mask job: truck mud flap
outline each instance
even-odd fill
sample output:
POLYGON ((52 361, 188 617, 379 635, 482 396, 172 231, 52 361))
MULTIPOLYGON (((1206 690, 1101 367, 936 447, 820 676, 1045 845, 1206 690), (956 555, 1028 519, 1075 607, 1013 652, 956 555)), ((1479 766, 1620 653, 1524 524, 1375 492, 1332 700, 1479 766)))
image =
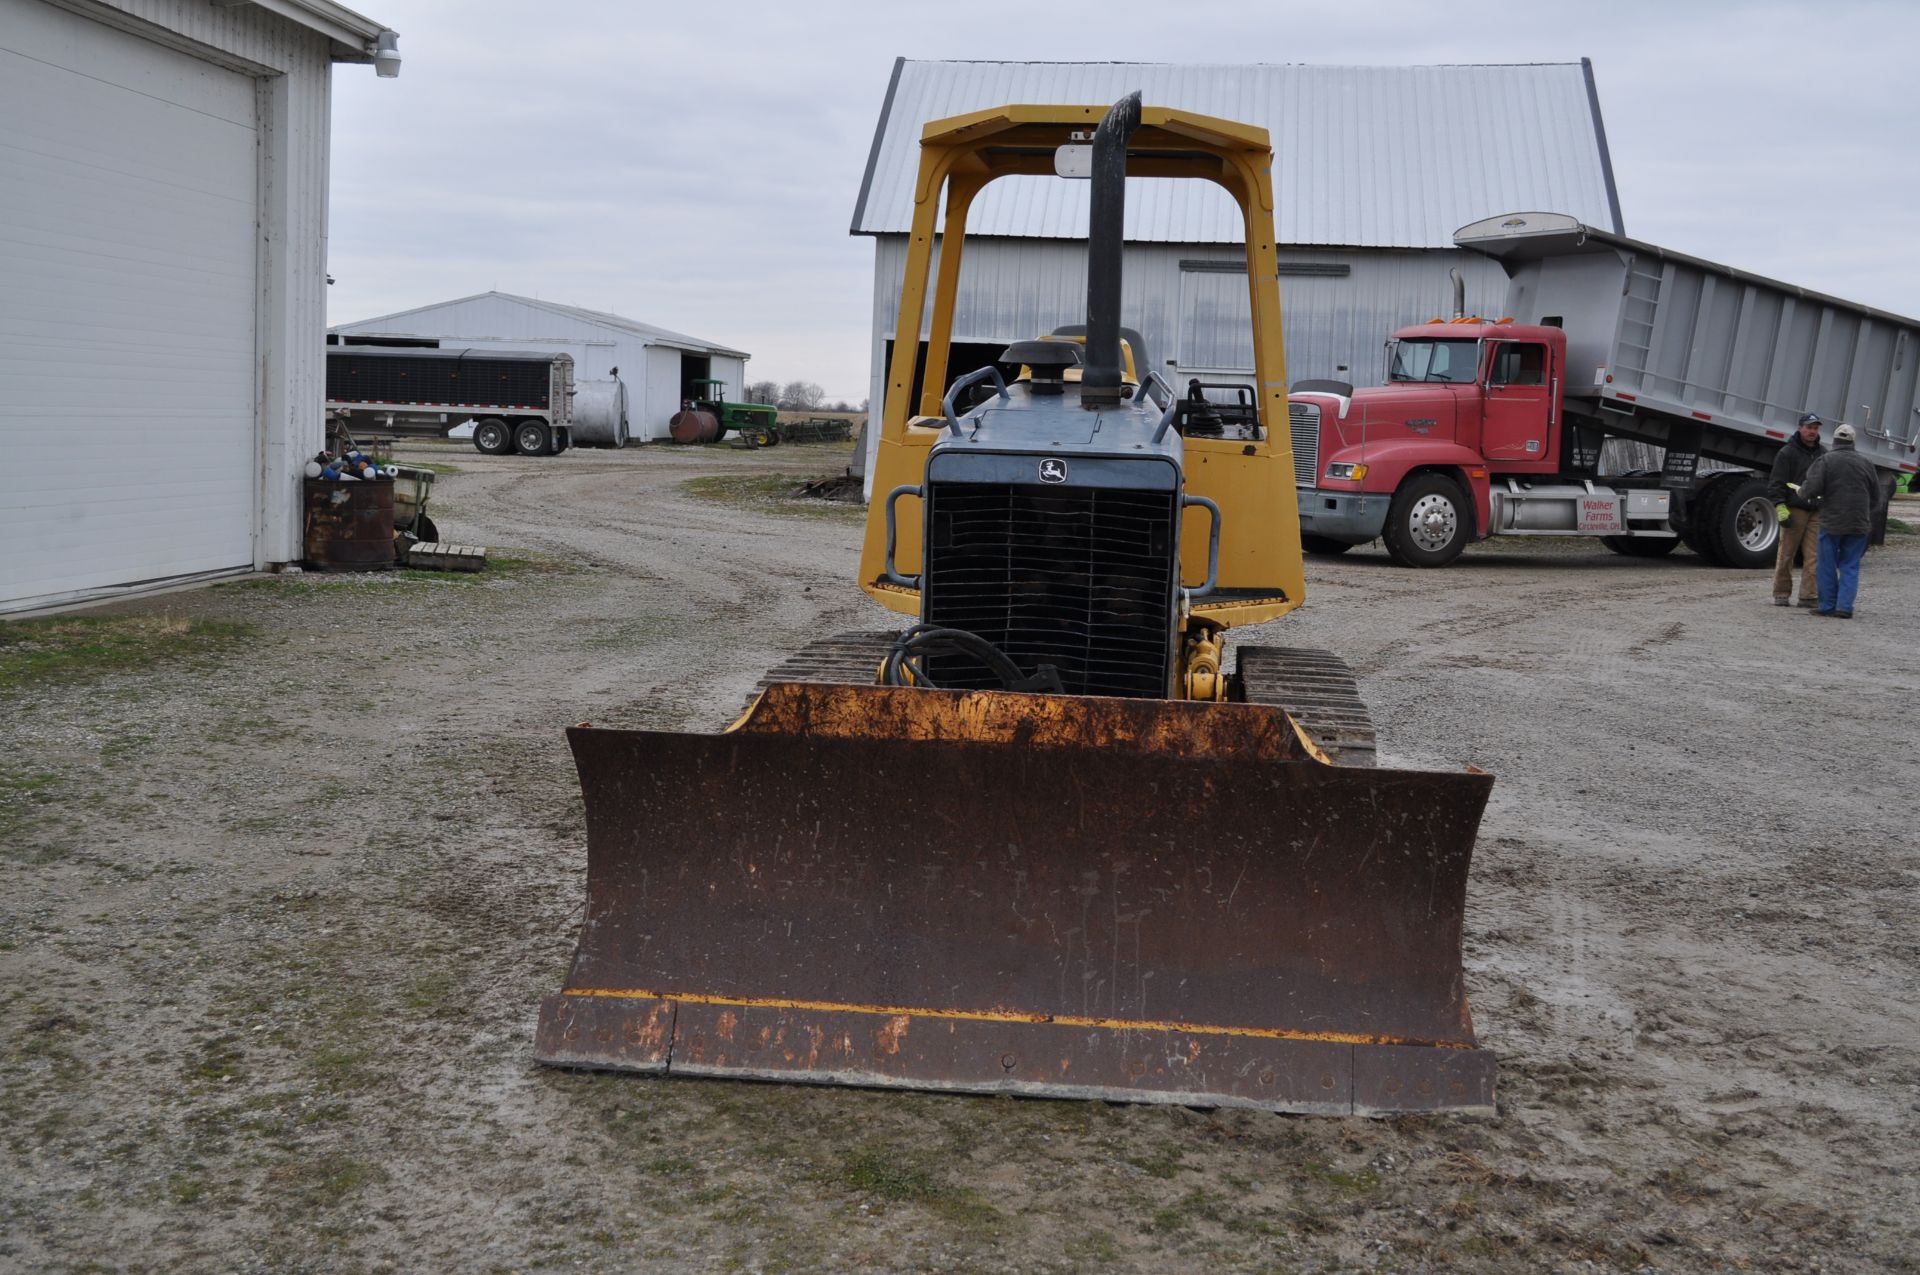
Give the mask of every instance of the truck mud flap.
POLYGON ((569 732, 586 799, 589 859, 586 916, 566 987, 541 1005, 535 1057, 555 1065, 678 1074, 1350 1114, 1493 1110, 1494 1058, 1476 1045, 1462 979, 1462 919, 1470 856, 1492 777, 1343 767, 1319 760, 1282 709, 1250 704, 1201 704, 831 685, 773 684, 724 735, 576 728, 569 732))

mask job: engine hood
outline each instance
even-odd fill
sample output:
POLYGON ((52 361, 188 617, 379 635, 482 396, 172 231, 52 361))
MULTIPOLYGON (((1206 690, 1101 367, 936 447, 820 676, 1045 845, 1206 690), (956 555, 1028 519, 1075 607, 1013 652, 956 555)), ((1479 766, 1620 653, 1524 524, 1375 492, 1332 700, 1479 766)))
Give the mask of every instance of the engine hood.
POLYGON ((1327 413, 1344 446, 1366 441, 1381 442, 1397 438, 1453 438, 1460 416, 1462 397, 1477 393, 1477 387, 1469 385, 1419 384, 1357 389, 1342 413, 1327 413))

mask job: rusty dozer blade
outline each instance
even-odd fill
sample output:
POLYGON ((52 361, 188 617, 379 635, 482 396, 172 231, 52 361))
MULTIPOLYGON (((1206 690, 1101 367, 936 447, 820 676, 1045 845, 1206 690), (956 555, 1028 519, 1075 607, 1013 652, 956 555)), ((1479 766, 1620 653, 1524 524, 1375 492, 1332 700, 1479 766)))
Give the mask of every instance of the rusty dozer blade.
POLYGON ((1494 1058, 1476 1047, 1463 986, 1462 921, 1470 854, 1492 777, 1339 767, 1314 758, 1285 713, 1276 707, 778 683, 725 735, 577 728, 568 732, 585 792, 589 853, 587 912, 566 988, 542 1004, 535 1055, 548 1064, 654 1072, 1346 1114, 1493 1110, 1494 1058))

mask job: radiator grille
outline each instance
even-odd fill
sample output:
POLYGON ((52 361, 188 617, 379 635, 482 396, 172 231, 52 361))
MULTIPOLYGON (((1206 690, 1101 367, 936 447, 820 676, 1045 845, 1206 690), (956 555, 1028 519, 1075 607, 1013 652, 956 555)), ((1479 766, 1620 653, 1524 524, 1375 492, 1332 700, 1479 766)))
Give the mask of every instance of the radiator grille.
POLYGON ((1315 487, 1318 473, 1318 454, 1321 411, 1318 405, 1305 403, 1289 403, 1289 419, 1292 447, 1297 486, 1315 487))
MULTIPOLYGON (((976 633, 994 644, 1028 673, 1041 664, 1054 664, 1068 693, 1159 698, 1167 695, 1173 623, 1176 493, 1164 491, 947 483, 929 485, 929 536, 922 616, 927 622, 976 633)), ((943 687, 996 688, 999 681, 971 660, 950 657, 930 663, 929 672, 943 687)))
POLYGON ((535 358, 514 360, 476 356, 470 358, 369 354, 348 347, 327 353, 327 401, 339 402, 549 408, 552 360, 535 358))

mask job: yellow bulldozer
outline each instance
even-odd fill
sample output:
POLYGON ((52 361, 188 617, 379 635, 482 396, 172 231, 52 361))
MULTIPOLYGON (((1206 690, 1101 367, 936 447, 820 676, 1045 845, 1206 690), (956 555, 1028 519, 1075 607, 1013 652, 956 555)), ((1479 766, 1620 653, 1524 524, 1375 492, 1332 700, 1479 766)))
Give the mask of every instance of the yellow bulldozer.
POLYGON ((1141 102, 1138 92, 1112 106, 1009 105, 928 124, 858 583, 911 627, 817 640, 771 672, 741 720, 718 736, 579 727, 568 732, 587 801, 588 861, 586 916, 566 986, 541 1005, 535 1057, 554 1065, 660 1073, 1349 1114, 1493 1110, 1494 1058, 1476 1045, 1464 990, 1461 943, 1468 864, 1492 777, 1376 768, 1371 725, 1344 664, 1327 652, 1241 645, 1231 672, 1222 665, 1225 630, 1282 617, 1305 599, 1283 356, 1266 130, 1141 102), (1256 383, 1231 394, 1174 390, 1121 321, 1122 214, 1128 175, 1213 181, 1244 210, 1256 383), (1014 343, 994 365, 945 383, 969 204, 988 182, 1014 173, 1090 180, 1089 281, 1085 322, 1014 343), (938 245, 923 393, 913 415, 914 317, 924 313, 938 245))

